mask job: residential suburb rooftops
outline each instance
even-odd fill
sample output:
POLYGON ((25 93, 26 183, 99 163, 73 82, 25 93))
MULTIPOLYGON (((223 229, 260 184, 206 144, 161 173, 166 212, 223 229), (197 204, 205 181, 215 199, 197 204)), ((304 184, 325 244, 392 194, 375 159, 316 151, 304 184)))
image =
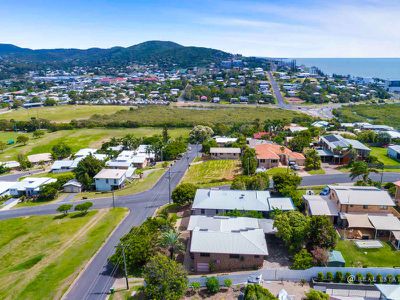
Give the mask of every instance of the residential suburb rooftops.
POLYGON ((348 186, 330 186, 329 187, 331 191, 335 192, 340 203, 340 204, 351 205, 365 205, 388 206, 395 206, 395 203, 387 192, 374 187, 348 186))
POLYGON ((99 173, 94 176, 95 179, 119 179, 123 177, 125 175, 126 171, 127 170, 117 169, 102 169, 99 173))

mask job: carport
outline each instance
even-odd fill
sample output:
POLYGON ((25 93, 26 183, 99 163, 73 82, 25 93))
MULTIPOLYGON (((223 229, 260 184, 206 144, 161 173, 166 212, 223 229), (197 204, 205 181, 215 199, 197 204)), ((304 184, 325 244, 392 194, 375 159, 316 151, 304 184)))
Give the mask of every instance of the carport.
POLYGON ((377 238, 378 234, 379 231, 384 232, 389 234, 389 240, 391 239, 393 230, 394 231, 400 231, 400 222, 398 218, 392 215, 369 215, 369 219, 371 223, 375 229, 375 239, 377 238))

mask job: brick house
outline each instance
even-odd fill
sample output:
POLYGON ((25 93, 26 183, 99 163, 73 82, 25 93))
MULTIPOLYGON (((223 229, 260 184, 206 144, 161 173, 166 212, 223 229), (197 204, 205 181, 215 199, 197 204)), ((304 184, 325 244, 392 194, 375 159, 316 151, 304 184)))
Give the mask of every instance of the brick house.
POLYGON ((288 165, 291 161, 302 167, 305 163, 305 158, 302 153, 294 152, 286 147, 276 144, 267 143, 269 144, 263 144, 255 145, 254 149, 255 149, 259 168, 262 167, 267 169, 279 166, 279 162, 284 165, 288 165))
POLYGON ((268 251, 265 234, 274 233, 273 224, 273 220, 238 217, 208 216, 195 216, 191 216, 188 226, 190 234, 190 255, 193 260, 195 272, 206 272, 247 269, 259 268, 263 266, 264 258, 268 255, 268 251))
POLYGON ((395 195, 395 201, 398 203, 396 204, 400 206, 400 181, 396 181, 398 182, 394 182, 395 186, 396 186, 395 195))
POLYGON ((241 150, 240 148, 221 148, 213 147, 211 148, 210 149, 210 155, 212 159, 238 159, 240 158, 241 150))

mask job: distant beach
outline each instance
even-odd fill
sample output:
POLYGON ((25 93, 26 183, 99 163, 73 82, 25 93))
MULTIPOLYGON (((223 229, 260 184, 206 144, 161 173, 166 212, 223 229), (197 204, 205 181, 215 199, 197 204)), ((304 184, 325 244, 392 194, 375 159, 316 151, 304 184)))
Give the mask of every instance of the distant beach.
POLYGON ((400 80, 400 58, 295 58, 297 65, 304 65, 309 67, 314 66, 318 68, 326 74, 330 75, 332 74, 349 75, 368 78, 377 78, 389 80, 400 80))

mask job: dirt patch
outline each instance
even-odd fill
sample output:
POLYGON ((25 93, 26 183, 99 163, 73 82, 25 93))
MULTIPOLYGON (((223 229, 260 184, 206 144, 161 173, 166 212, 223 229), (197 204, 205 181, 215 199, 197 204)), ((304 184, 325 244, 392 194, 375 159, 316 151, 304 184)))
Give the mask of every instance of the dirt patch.
POLYGON ((202 299, 215 300, 225 300, 238 299, 241 294, 242 294, 244 290, 244 286, 243 285, 239 285, 228 289, 226 288, 221 288, 220 292, 216 294, 212 295, 209 294, 205 288, 201 289, 197 292, 195 293, 192 291, 187 292, 187 293, 183 299, 186 300, 202 299))
POLYGON ((303 283, 284 281, 273 281, 269 282, 265 282, 263 283, 263 287, 268 289, 273 295, 278 295, 278 294, 283 288, 289 295, 293 295, 295 299, 302 299, 305 295, 305 293, 309 291, 310 287, 308 283, 302 284, 303 283))

